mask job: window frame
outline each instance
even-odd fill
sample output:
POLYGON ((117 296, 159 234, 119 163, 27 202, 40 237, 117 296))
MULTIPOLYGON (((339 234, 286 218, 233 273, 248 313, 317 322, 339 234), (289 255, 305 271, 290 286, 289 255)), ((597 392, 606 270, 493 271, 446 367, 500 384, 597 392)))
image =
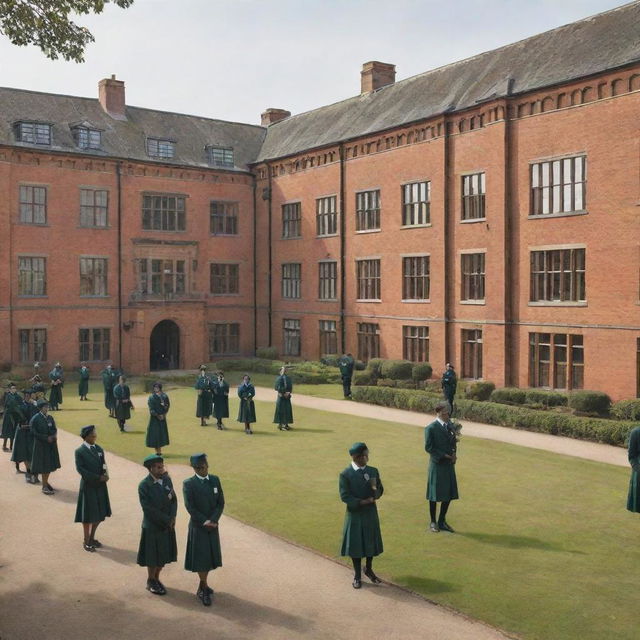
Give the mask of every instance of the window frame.
POLYGON ((18 255, 18 297, 47 297, 47 256, 18 255), (42 270, 33 270, 34 260, 42 261, 42 270), (28 270, 23 268, 22 261, 29 261, 31 266, 28 270), (39 277, 33 274, 43 274, 39 277), (34 289, 39 291, 34 293, 34 289))
POLYGON ((176 151, 176 141, 171 139, 154 137, 146 137, 146 147, 147 155, 152 158, 157 158, 165 160, 174 158, 176 151))
POLYGON ((338 354, 337 320, 319 320, 319 338, 320 356, 338 354))
POLYGON ((483 330, 475 328, 473 329, 461 329, 462 359, 461 375, 462 379, 473 380, 483 380, 483 330))
POLYGON ((188 263, 186 258, 168 258, 148 257, 138 259, 138 273, 137 290, 142 296, 163 298, 186 295, 189 291, 189 282, 188 263), (154 283, 158 285, 160 291, 154 291, 154 283), (170 272, 167 272, 167 265, 170 265, 170 272), (182 271, 178 268, 182 263, 182 271))
POLYGON ((337 195, 332 195, 316 198, 316 237, 329 237, 338 235, 338 222, 337 199, 337 195))
POLYGON ((71 128, 72 134, 77 147, 81 149, 100 150, 102 149, 102 130, 97 129, 85 126, 76 126, 71 128), (97 143, 94 141, 97 134, 97 143))
POLYGON ((43 327, 27 327, 18 329, 18 339, 19 359, 20 363, 47 362, 47 328, 43 327), (37 340, 38 335, 45 338, 39 341, 37 340), (26 356, 24 350, 26 347, 26 356), (26 341, 22 338, 26 337, 26 341))
POLYGON ((17 141, 24 143, 51 147, 53 135, 53 124, 34 121, 17 121, 14 126, 14 131, 17 141), (31 134, 26 134, 26 130, 31 126, 32 130, 31 134), (46 138, 42 135, 46 127, 46 138), (25 139, 30 137, 32 139, 25 139))
POLYGON ((210 218, 209 219, 209 233, 213 236, 238 236, 238 225, 239 201, 211 200, 209 207, 210 218), (216 210, 221 208, 221 212, 216 210))
POLYGON ((79 258, 79 271, 80 285, 79 296, 83 298, 108 297, 108 258, 101 256, 85 256, 81 255, 79 258), (99 264, 100 268, 96 269, 99 264), (86 268, 90 266, 90 270, 86 268))
POLYGON ((290 262, 290 263, 281 263, 281 295, 282 299, 301 299, 302 287, 301 279, 302 271, 302 263, 290 262))
POLYGON ((359 360, 366 362, 372 358, 380 358, 380 328, 378 323, 359 322, 356 327, 357 345, 357 352, 359 360))
POLYGON ((529 163, 529 218, 533 219, 583 214, 587 213, 587 173, 588 169, 586 152, 529 163), (569 175, 569 181, 565 180, 568 171, 569 175))
POLYGON ((401 226, 404 228, 431 226, 430 208, 431 188, 431 181, 427 180, 406 183, 401 185, 401 226), (423 189, 425 199, 407 199, 423 195, 423 189), (419 219, 418 221, 409 221, 409 217, 413 220, 419 219), (413 193, 417 190, 419 193, 413 193))
POLYGON ((301 323, 300 319, 292 318, 283 318, 283 355, 294 356, 301 356, 301 323))
POLYGON ((209 293, 213 296, 221 296, 240 295, 239 286, 240 281, 239 274, 240 263, 214 262, 210 262, 209 272, 210 280, 209 293), (218 273, 214 273, 217 269, 218 273), (215 283, 219 286, 214 286, 215 283))
POLYGON ((417 363, 429 362, 429 326, 423 325, 403 325, 402 329, 403 343, 403 359, 417 363))
POLYGON ((229 147, 214 145, 207 145, 206 149, 207 153, 207 160, 209 165, 214 167, 233 168, 235 167, 234 147, 229 147))
POLYGON ((79 358, 80 362, 102 362, 110 360, 111 344, 111 327, 79 327, 78 332, 79 358), (87 332, 85 337, 88 339, 83 340, 83 332, 87 332), (99 339, 95 338, 99 335, 99 339))
POLYGON ((373 232, 381 230, 381 189, 372 189, 368 190, 356 191, 355 196, 356 232, 373 232))
POLYGON ((474 222, 486 220, 486 172, 483 171, 479 172, 469 173, 461 176, 461 222, 474 222))
POLYGON ((318 262, 318 300, 325 301, 336 301, 338 294, 338 262, 334 260, 322 260, 318 262))
POLYGON ((535 306, 572 305, 578 305, 583 306, 587 304, 586 287, 586 247, 555 247, 553 248, 530 248, 529 264, 530 268, 529 291, 529 304, 535 306))
POLYGON ((19 220, 20 224, 47 226, 48 222, 48 186, 36 184, 20 184, 18 197, 19 215, 19 220), (42 220, 35 220, 36 215, 36 211, 40 213, 42 220))
POLYGON ((296 201, 282 204, 281 212, 282 210, 282 239, 294 239, 302 237, 302 210, 301 201, 296 201))
POLYGON ((369 302, 381 302, 381 260, 378 258, 359 258, 355 260, 356 264, 356 301, 369 302))
POLYGON ((584 346, 584 335, 580 334, 541 332, 529 332, 528 373, 528 383, 531 388, 538 388, 568 391, 584 388, 585 351, 584 346), (564 381, 562 386, 557 384, 562 376, 564 381))
POLYGON ((486 251, 479 251, 477 252, 465 252, 460 254, 461 289, 460 294, 460 302, 484 303, 486 298, 486 251))
POLYGON ((186 205, 187 197, 181 194, 159 193, 142 193, 142 230, 170 233, 179 233, 187 231, 186 221, 187 209, 186 205), (171 218, 173 221, 173 228, 169 223, 171 218), (171 200, 176 201, 171 204, 171 200))
POLYGON ((210 360, 223 355, 236 355, 240 353, 240 323, 208 323, 208 351, 210 360), (216 349, 216 345, 223 344, 222 348, 216 349))
POLYGON ((85 228, 109 228, 109 189, 87 187, 83 186, 79 188, 80 196, 80 219, 79 226, 85 228), (104 217, 104 224, 97 224, 98 217, 104 217), (104 203, 97 203, 98 195, 100 198, 104 197, 104 203), (94 222, 87 224, 89 217, 94 222), (92 202, 83 202, 83 200, 91 200, 92 202), (92 198, 87 198, 90 193, 92 198))
POLYGON ((430 254, 423 255, 418 255, 402 256, 402 302, 430 302, 430 254), (422 290, 422 296, 419 294, 422 290))

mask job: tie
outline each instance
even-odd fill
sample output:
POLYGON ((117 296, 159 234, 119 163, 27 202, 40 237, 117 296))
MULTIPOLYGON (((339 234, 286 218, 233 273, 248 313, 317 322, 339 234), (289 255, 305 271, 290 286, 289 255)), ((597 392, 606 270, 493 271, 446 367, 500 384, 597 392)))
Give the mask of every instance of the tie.
POLYGON ((97 456, 97 452, 96 447, 95 445, 90 445, 90 449, 92 453, 93 454, 97 456))

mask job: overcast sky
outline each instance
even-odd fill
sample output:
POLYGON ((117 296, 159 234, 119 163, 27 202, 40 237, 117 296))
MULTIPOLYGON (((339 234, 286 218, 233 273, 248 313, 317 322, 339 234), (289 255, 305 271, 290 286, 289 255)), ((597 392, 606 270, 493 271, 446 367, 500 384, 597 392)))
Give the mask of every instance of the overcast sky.
POLYGON ((126 104, 257 124, 265 107, 283 108, 298 113, 354 96, 360 91, 360 71, 363 61, 376 60, 395 64, 399 80, 619 6, 620 0, 382 0, 137 0, 127 11, 110 5, 102 15, 78 18, 93 34, 97 41, 88 47, 84 64, 47 60, 38 48, 13 46, 0 34, 0 86, 97 98, 97 81, 112 74, 126 82, 126 104))

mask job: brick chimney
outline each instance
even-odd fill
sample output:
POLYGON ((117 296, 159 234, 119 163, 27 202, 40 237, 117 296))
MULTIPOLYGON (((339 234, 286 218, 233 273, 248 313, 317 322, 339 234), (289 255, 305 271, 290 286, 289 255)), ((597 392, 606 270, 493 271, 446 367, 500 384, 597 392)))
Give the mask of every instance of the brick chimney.
POLYGON ((286 110, 274 108, 267 108, 261 115, 261 126, 268 126, 291 116, 291 112, 286 110))
POLYGON ((380 88, 395 83, 395 65, 376 61, 371 61, 363 64, 361 75, 361 94, 368 94, 380 88))
POLYGON ((126 120, 125 105, 125 87, 124 82, 120 80, 116 80, 116 76, 112 74, 111 78, 102 79, 99 83, 99 101, 104 111, 116 120, 126 120))

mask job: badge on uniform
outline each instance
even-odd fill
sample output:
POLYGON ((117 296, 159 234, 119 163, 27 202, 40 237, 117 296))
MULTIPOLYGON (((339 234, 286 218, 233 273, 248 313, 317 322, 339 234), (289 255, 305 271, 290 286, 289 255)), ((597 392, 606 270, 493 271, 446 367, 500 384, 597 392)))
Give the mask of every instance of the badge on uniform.
POLYGON ((368 473, 364 473, 364 479, 368 482, 370 479, 370 477, 368 473))
POLYGON ((166 488, 168 492, 168 499, 173 499, 173 494, 170 486, 166 486, 166 488))
POLYGON ((217 487, 213 487, 213 491, 216 495, 218 493, 218 489, 217 487))

